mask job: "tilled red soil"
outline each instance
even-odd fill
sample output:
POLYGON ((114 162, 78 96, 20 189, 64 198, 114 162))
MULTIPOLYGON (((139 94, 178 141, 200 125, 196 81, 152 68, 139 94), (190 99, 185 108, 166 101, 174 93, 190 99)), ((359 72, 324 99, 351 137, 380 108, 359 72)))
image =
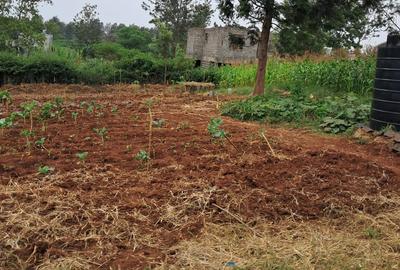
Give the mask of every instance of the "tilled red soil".
MULTIPOLYGON (((41 130, 42 124, 35 120, 35 139, 46 137, 46 147, 51 153, 36 148, 28 155, 20 131, 29 127, 28 122, 19 121, 16 127, 6 130, 0 138, 0 228, 6 231, 0 239, 0 268, 14 269, 19 261, 23 261, 27 267, 32 269, 45 263, 72 257, 84 258, 86 264, 96 269, 139 269, 174 260, 173 246, 182 240, 198 236, 205 222, 240 222, 251 226, 259 222, 280 220, 289 217, 301 220, 317 219, 323 216, 338 217, 345 211, 359 210, 374 214, 392 206, 377 199, 380 195, 389 196, 400 193, 400 157, 392 153, 385 144, 375 143, 360 145, 349 139, 319 135, 300 129, 273 128, 255 123, 244 123, 226 118, 223 128, 231 134, 231 139, 240 151, 236 151, 229 143, 212 141, 207 131, 207 125, 211 117, 217 116, 219 103, 213 98, 203 95, 181 95, 161 86, 151 86, 144 90, 132 90, 130 86, 88 87, 74 86, 26 85, 11 88, 14 102, 9 110, 17 110, 19 104, 34 99, 42 103, 57 96, 65 98, 65 113, 63 118, 50 120, 46 132, 41 130), (149 132, 149 117, 145 99, 154 99, 153 113, 155 119, 165 119, 165 126, 152 129, 151 163, 146 164, 133 158, 139 150, 148 150, 149 132), (93 101, 103 106, 91 114, 79 108, 80 101, 93 101), (108 136, 104 145, 92 129, 107 127, 108 136), (50 176, 38 176, 38 167, 45 165, 56 169, 50 176), (258 136, 262 127, 278 156, 272 155, 264 139, 258 136), (84 151, 89 153, 85 164, 79 163, 75 153, 84 151), (71 112, 79 112, 77 123, 72 120, 71 112), (118 108, 118 112, 112 112, 112 108, 118 108)), ((2 107, 0 119, 6 114, 2 107)), ((222 97, 219 101, 232 98, 222 97)))

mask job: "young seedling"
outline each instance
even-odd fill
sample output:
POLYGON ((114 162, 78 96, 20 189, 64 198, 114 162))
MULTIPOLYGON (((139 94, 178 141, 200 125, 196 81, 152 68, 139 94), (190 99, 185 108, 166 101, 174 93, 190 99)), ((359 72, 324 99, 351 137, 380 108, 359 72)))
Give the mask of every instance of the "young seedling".
POLYGON ((104 128, 95 128, 93 129, 96 134, 101 138, 103 146, 105 141, 105 140, 107 137, 108 132, 107 128, 103 127, 104 128))
POLYGON ((52 118, 55 117, 55 112, 54 114, 53 110, 55 107, 55 105, 51 102, 47 102, 42 105, 41 110, 39 115, 40 119, 43 124, 43 126, 42 128, 44 132, 46 129, 46 122, 47 120, 52 118))
POLYGON ((223 120, 220 118, 212 118, 209 123, 208 126, 208 131, 212 138, 213 139, 221 139, 225 138, 237 151, 237 152, 241 152, 239 150, 233 142, 229 139, 228 135, 229 134, 219 127, 223 124, 223 120))
POLYGON ((87 112, 91 114, 94 112, 95 107, 92 102, 91 104, 89 104, 87 108, 87 112))
POLYGON ((40 149, 41 149, 45 150, 48 154, 49 157, 51 155, 51 151, 50 151, 45 147, 45 143, 46 139, 47 138, 43 137, 41 138, 35 142, 35 146, 39 148, 40 149))
POLYGON ((76 156, 79 160, 81 162, 84 164, 88 156, 88 152, 80 152, 76 154, 76 156))
MULTIPOLYGON (((23 114, 24 116, 29 115, 30 119, 30 131, 34 130, 33 129, 33 112, 36 107, 37 107, 37 103, 34 99, 33 101, 26 103, 22 104, 23 112, 23 114)), ((25 117, 24 118, 25 120, 25 117)))
POLYGON ((72 112, 71 114, 75 124, 77 123, 78 112, 72 112))
POLYGON ((9 92, 5 90, 1 91, 0 92, 0 100, 1 104, 2 104, 6 107, 6 111, 8 114, 9 108, 9 104, 11 104, 12 100, 11 96, 9 92))
POLYGON ((64 113, 64 107, 63 109, 64 100, 60 97, 56 97, 54 102, 55 104, 55 109, 56 109, 55 114, 57 117, 59 121, 64 113))
POLYGON ((135 159, 142 162, 148 162, 150 160, 150 156, 149 153, 144 150, 141 150, 136 154, 135 159))
POLYGON ((79 106, 81 110, 81 115, 85 114, 84 113, 84 109, 87 104, 87 102, 83 101, 82 102, 81 101, 79 106))
POLYGON ((118 107, 114 106, 115 107, 112 107, 111 111, 114 115, 118 113, 118 107))
POLYGON ((157 128, 161 128, 164 127, 166 122, 165 119, 154 119, 152 122, 152 126, 157 128))
POLYGON ((47 175, 54 171, 54 168, 53 167, 45 166, 40 166, 38 169, 38 173, 42 175, 47 175))
POLYGON ((34 135, 34 132, 29 130, 23 130, 21 133, 22 136, 26 138, 26 146, 28 150, 29 154, 31 151, 31 139, 34 135))
POLYGON ((4 130, 7 128, 9 128, 13 126, 13 124, 14 118, 10 116, 9 117, 0 119, 0 123, 1 135, 5 134, 4 133, 4 130))

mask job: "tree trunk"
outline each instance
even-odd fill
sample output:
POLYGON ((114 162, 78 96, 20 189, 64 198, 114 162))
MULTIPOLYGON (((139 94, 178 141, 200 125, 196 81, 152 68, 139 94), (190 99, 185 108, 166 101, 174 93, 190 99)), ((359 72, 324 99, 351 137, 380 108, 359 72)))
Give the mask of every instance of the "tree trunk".
POLYGON ((272 17, 270 14, 263 23, 262 28, 261 36, 259 44, 258 53, 258 65, 256 78, 256 82, 253 94, 255 96, 259 95, 263 95, 265 90, 265 81, 266 71, 268 56, 268 48, 270 35, 272 24, 272 17))

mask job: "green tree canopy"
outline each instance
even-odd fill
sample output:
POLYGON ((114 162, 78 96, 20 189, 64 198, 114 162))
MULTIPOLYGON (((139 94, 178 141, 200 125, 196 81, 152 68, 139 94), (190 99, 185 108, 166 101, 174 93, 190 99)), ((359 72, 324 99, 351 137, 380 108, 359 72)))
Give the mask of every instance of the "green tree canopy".
POLYGON ((103 23, 98 19, 97 5, 86 4, 83 8, 75 17, 73 21, 74 33, 76 39, 79 47, 88 47, 92 45, 101 41, 103 36, 103 23))
POLYGON ((38 12, 38 4, 45 3, 52 4, 51 0, 0 0, 0 48, 6 49, 27 50, 35 46, 40 45, 44 40, 43 27, 43 21, 38 12))
POLYGON ((210 0, 205 0, 201 2, 193 0, 148 0, 141 6, 147 11, 148 11, 153 18, 152 23, 160 22, 164 23, 172 32, 175 45, 186 46, 185 42, 187 37, 187 32, 190 27, 206 27, 210 22, 211 17, 213 13, 210 0))
POLYGON ((117 38, 116 37, 116 42, 129 49, 137 49, 143 51, 149 51, 149 44, 151 43, 154 36, 152 32, 148 29, 143 27, 139 27, 135 25, 130 25, 132 26, 124 27, 120 28, 116 34, 117 38))

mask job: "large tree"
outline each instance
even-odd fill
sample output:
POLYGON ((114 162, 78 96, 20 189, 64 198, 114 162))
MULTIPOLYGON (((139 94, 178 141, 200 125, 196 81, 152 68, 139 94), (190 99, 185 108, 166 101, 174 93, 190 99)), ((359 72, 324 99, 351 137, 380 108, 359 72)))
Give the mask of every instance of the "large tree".
POLYGON ((351 12, 342 12, 346 10, 351 10, 356 6, 366 14, 375 16, 381 26, 391 18, 391 12, 395 7, 396 0, 286 0, 282 1, 274 0, 219 0, 219 6, 222 18, 229 23, 237 19, 241 19, 247 21, 252 29, 256 29, 260 27, 261 31, 251 31, 259 45, 258 60, 258 66, 254 91, 253 95, 260 95, 264 94, 265 79, 268 54, 268 43, 273 25, 279 25, 286 21, 289 25, 301 25, 306 18, 314 22, 323 26, 325 31, 345 29, 345 22, 350 21, 351 12))
POLYGON ((101 41, 103 36, 103 24, 98 17, 97 5, 86 4, 81 11, 77 14, 73 20, 74 31, 74 35, 76 38, 80 47, 84 47, 88 48, 92 45, 101 41))
POLYGON ((53 38, 56 40, 64 39, 65 37, 65 30, 66 26, 58 17, 54 17, 45 22, 46 33, 53 35, 53 38))
POLYGON ((122 45, 126 48, 131 49, 137 49, 143 51, 149 51, 149 46, 152 41, 154 36, 152 32, 148 29, 143 27, 139 27, 135 25, 132 25, 128 27, 123 27, 118 30, 116 34, 117 37, 115 41, 122 45))
POLYGON ((39 16, 38 9, 39 4, 44 3, 51 4, 51 0, 0 0, 0 47, 5 48, 14 48, 18 50, 23 49, 28 49, 34 46, 39 45, 44 41, 44 36, 42 32, 44 28, 42 18, 39 16))
POLYGON ((187 32, 190 27, 206 27, 210 22, 213 12, 210 0, 196 1, 198 0, 149 0, 143 2, 142 7, 147 11, 148 11, 153 18, 152 23, 163 22, 172 32, 175 45, 185 46, 185 42, 187 37, 187 32))

